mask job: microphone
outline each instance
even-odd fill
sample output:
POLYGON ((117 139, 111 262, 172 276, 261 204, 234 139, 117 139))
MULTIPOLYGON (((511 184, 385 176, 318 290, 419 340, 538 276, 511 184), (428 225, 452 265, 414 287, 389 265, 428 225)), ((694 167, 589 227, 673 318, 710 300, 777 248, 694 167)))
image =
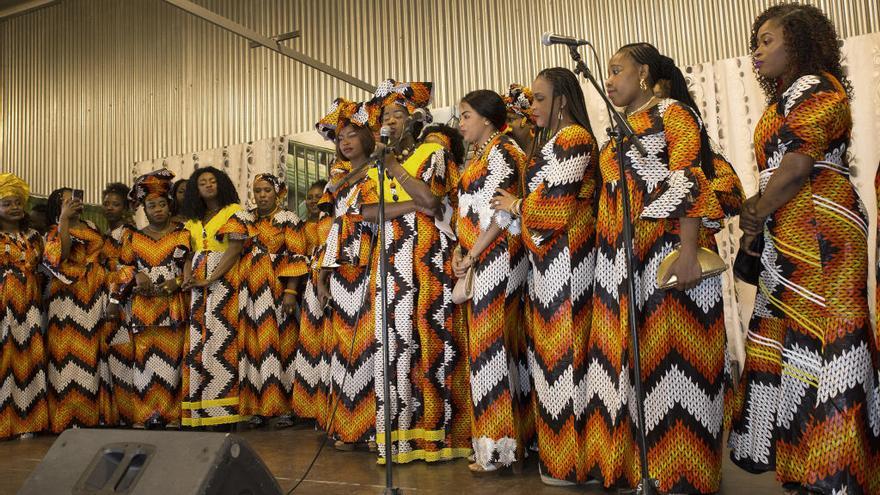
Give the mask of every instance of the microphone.
POLYGON ((549 46, 556 44, 560 44, 570 46, 578 46, 590 44, 589 41, 572 37, 545 32, 541 38, 542 45, 549 46))
POLYGON ((380 142, 385 145, 387 145, 390 141, 391 132, 391 128, 388 126, 382 126, 380 130, 380 142))

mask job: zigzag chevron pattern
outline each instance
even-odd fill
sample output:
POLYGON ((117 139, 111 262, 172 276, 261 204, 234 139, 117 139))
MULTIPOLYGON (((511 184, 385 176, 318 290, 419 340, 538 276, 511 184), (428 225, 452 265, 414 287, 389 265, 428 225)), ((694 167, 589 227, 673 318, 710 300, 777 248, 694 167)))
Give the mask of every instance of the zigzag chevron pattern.
POLYGON ((802 76, 783 92, 781 99, 767 108, 755 128, 755 151, 763 191, 788 152, 809 155, 815 162, 810 177, 797 194, 772 214, 765 223, 760 290, 750 325, 743 374, 734 404, 730 443, 732 459, 739 465, 753 471, 775 470, 778 480, 802 485, 807 490, 823 493, 880 494, 880 399, 878 395, 878 370, 880 366, 876 336, 869 317, 866 283, 868 257, 865 242, 867 217, 864 205, 852 184, 847 156, 853 126, 847 92, 833 76, 821 73, 802 76))
MULTIPOLYGON (((629 144, 624 151, 632 210, 637 321, 640 335, 641 374, 646 396, 644 401, 650 475, 659 480, 661 492, 708 493, 719 490, 726 372, 725 335, 720 279, 708 279, 687 292, 657 289, 657 266, 679 241, 676 222, 681 215, 721 221, 725 215, 700 166, 700 121, 688 108, 670 99, 629 116, 629 121, 647 149, 648 157, 643 157, 629 144)), ((601 179, 598 200, 596 271, 591 311, 592 326, 587 347, 589 367, 586 377, 586 443, 592 451, 587 456, 586 469, 606 487, 632 487, 639 479, 636 413, 627 308, 625 257, 622 235, 623 214, 616 142, 611 142, 601 150, 599 165, 601 179)), ((700 246, 715 248, 713 233, 702 226, 698 239, 700 246)))
POLYGON ((47 395, 47 377, 44 370, 46 359, 42 331, 41 295, 40 282, 35 271, 42 258, 42 242, 38 233, 33 230, 15 234, 0 232, 0 439, 12 438, 25 433, 44 431, 49 427, 47 395))

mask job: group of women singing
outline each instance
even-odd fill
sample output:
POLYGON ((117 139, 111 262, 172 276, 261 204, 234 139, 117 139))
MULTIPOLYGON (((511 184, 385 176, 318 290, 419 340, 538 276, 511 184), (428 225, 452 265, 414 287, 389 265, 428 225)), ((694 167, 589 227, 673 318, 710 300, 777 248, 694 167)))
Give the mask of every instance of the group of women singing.
POLYGON ((315 127, 337 147, 328 182, 309 190, 306 222, 281 206, 287 188, 280 178, 263 174, 253 178, 254 209, 243 209, 227 174, 212 167, 200 168, 180 188, 165 169, 140 176, 130 191, 107 189, 104 198, 112 230, 106 236, 80 217, 81 203, 67 187, 52 192, 47 213, 52 226, 45 238, 22 226, 29 187, 11 174, 0 175, 1 288, 0 435, 6 437, 71 427, 119 424, 196 427, 313 418, 343 450, 370 448, 386 463, 385 431, 392 430, 391 461, 440 461, 469 456, 475 475, 520 468, 525 457, 537 455, 541 479, 552 486, 596 482, 606 487, 633 487, 640 481, 639 434, 647 436, 648 469, 664 493, 711 493, 720 489, 724 430, 728 429, 731 460, 750 472, 774 471, 787 492, 880 494, 880 364, 867 301, 867 216, 848 174, 851 87, 842 69, 834 26, 819 9, 791 3, 769 8, 755 21, 750 42, 756 71, 769 103, 755 130, 755 153, 761 177, 759 193, 746 200, 733 168, 713 145, 679 67, 647 42, 622 46, 609 61, 606 89, 648 152, 643 157, 629 140, 613 138, 601 146, 591 127, 581 87, 572 71, 546 68, 526 87, 513 84, 503 96, 487 89, 470 92, 459 101, 460 128, 416 123, 409 115, 430 103, 432 84, 383 81, 368 102, 337 100, 315 127), (699 252, 716 249, 714 233, 739 214, 743 252, 756 256, 760 275, 742 375, 735 386, 727 357, 720 276, 702 276, 699 252), (626 270, 622 181, 628 186, 633 234, 632 272, 626 270), (120 220, 127 202, 144 208, 148 224, 140 230, 120 220), (641 367, 635 371, 628 322, 632 317, 639 328, 641 367), (643 384, 645 419, 638 424, 633 381, 637 371, 643 384), (636 314, 629 314, 627 277, 634 276, 636 314), (382 191, 373 162, 377 155, 387 163, 382 191), (388 341, 383 340, 382 286, 386 286, 388 341), (674 251, 678 258, 660 281, 658 267, 674 251), (377 142, 380 125, 391 131, 388 145, 377 142), (385 195, 384 224, 379 228, 379 193, 385 195))

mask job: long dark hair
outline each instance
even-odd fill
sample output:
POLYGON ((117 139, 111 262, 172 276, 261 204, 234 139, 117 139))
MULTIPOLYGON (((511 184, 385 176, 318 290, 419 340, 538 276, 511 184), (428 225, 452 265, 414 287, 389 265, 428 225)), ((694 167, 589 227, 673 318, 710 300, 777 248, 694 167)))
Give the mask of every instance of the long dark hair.
POLYGON ((663 55, 651 44, 642 42, 625 45, 618 51, 626 53, 638 64, 648 66, 648 86, 653 87, 657 81, 664 80, 669 81, 669 97, 687 105, 698 117, 701 122, 700 129, 701 148, 700 152, 702 169, 707 178, 711 180, 715 177, 714 162, 714 156, 708 136, 706 125, 702 121, 701 112, 688 89, 687 82, 683 74, 671 58, 663 55))
POLYGON ((68 187, 62 187, 52 191, 47 200, 46 213, 46 218, 47 226, 52 227, 50 226, 55 225, 59 222, 60 212, 61 214, 62 198, 63 194, 67 191, 72 191, 72 189, 68 187))
POLYGON ((500 95, 493 91, 483 89, 469 92, 460 101, 466 103, 470 106, 481 116, 487 119, 496 129, 501 130, 506 123, 507 115, 507 111, 506 106, 500 95))
POLYGON ((538 76, 546 79, 550 82, 553 89, 553 95, 554 100, 558 96, 565 96, 572 119, 579 125, 585 128, 592 135, 594 135, 590 122, 586 107, 584 93, 574 73, 567 69, 559 67, 554 68, 548 68, 539 72, 538 76))
MULTIPOLYGON (((795 3, 789 3, 769 7, 756 18, 752 26, 750 41, 750 50, 754 54, 758 45, 757 33, 766 21, 773 19, 783 28, 785 47, 795 67, 798 76, 823 72, 828 72, 838 80, 844 88, 849 99, 852 100, 852 85, 843 70, 837 32, 832 22, 823 11, 814 6, 795 3)), ((756 71, 757 78, 770 104, 787 88, 779 88, 776 80, 762 76, 756 71)))
POLYGON ((209 166, 201 168, 195 170, 189 177, 183 203, 181 210, 181 214, 187 218, 195 220, 201 220, 204 216, 208 207, 205 202, 201 197, 198 190, 198 180, 200 176, 206 173, 213 174, 217 182, 217 198, 221 208, 240 201, 239 197, 234 185, 228 175, 224 172, 214 167, 209 166))
POLYGON ((170 199, 170 203, 172 215, 178 215, 181 211, 182 205, 178 204, 177 197, 177 192, 180 187, 187 184, 187 179, 182 178, 174 182, 170 190, 169 195, 170 199))

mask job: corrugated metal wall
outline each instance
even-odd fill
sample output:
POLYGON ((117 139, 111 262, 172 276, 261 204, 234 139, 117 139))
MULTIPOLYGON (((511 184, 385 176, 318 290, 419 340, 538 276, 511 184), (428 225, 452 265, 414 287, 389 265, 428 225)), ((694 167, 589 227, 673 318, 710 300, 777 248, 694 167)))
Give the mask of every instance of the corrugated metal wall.
MULTIPOLYGON (((364 98, 363 92, 265 49, 249 49, 246 41, 158 0, 64 0, 55 6, 0 23, 0 169, 18 172, 33 184, 34 191, 45 194, 60 183, 86 189, 89 201, 97 201, 100 187, 110 180, 128 180, 132 162, 308 130, 334 96, 364 98)), ((776 1, 762 0, 281 0, 199 0, 201 5, 268 35, 300 29, 303 38, 287 42, 291 47, 373 83, 390 76, 403 80, 432 80, 436 83, 435 106, 451 105, 468 90, 479 88, 503 89, 511 82, 529 82, 540 68, 557 65, 570 66, 563 48, 544 48, 538 42, 541 32, 552 31, 587 37, 598 45, 603 62, 621 44, 641 40, 651 41, 682 65, 746 54, 750 23, 761 10, 776 1)), ((880 31, 880 10, 877 0, 813 0, 832 16, 842 37, 880 31)))

